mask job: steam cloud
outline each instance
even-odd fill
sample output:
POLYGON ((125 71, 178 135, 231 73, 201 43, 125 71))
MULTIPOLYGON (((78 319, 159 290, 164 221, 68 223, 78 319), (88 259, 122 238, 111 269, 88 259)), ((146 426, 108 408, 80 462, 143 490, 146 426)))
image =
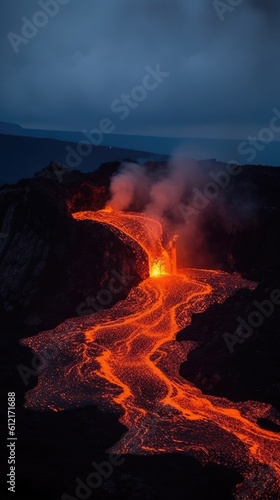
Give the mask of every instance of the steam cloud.
POLYGON ((111 178, 111 198, 107 204, 117 210, 130 210, 144 213, 164 219, 169 228, 171 234, 178 234, 179 238, 177 243, 178 259, 182 266, 199 267, 223 268, 228 259, 226 248, 229 241, 229 235, 233 234, 240 225, 249 223, 255 212, 254 194, 252 188, 240 181, 238 187, 238 198, 235 187, 232 183, 225 189, 221 189, 216 197, 211 199, 205 197, 203 206, 203 192, 206 184, 214 180, 208 175, 212 168, 222 170, 221 165, 207 164, 202 165, 197 162, 184 158, 181 151, 177 151, 177 155, 167 163, 149 163, 142 165, 135 163, 127 162, 123 163, 118 173, 111 178), (186 220, 183 213, 190 213, 193 209, 194 193, 199 193, 202 208, 186 220))
POLYGON ((109 203, 115 210, 126 210, 130 208, 132 204, 137 204, 141 203, 147 198, 150 187, 149 181, 144 167, 135 163, 125 162, 122 167, 120 172, 116 175, 112 177, 110 188, 112 197, 109 203))
POLYGON ((196 253, 197 246, 202 246, 203 238, 198 221, 185 224, 180 207, 183 201, 190 197, 192 186, 201 186, 205 178, 195 162, 181 158, 179 154, 167 164, 152 164, 140 165, 136 163, 128 162, 123 163, 118 173, 111 178, 111 196, 108 205, 117 210, 136 210, 160 218, 164 218, 170 229, 170 234, 179 234, 178 248, 179 260, 190 262, 191 253, 196 253))
POLYGON ((118 174, 112 177, 110 189, 111 191, 111 198, 108 204, 113 208, 117 210, 129 210, 127 209, 139 210, 160 217, 164 217, 171 214, 178 209, 179 204, 182 203, 187 186, 191 186, 195 184, 201 183, 201 173, 198 173, 196 166, 194 162, 174 158, 165 166, 157 164, 156 173, 146 165, 141 165, 130 162, 124 162, 118 174))

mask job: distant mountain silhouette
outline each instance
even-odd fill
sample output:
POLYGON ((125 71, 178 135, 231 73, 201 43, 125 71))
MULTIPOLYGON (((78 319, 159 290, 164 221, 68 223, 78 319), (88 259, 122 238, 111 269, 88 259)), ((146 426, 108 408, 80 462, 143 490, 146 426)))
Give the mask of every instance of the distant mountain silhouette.
POLYGON ((13 135, 25 135, 24 133, 24 129, 19 125, 11 123, 5 122, 0 122, 0 134, 13 135))
MULTIPOLYGON (((163 161, 167 158, 180 155, 198 160, 216 159, 217 161, 226 162, 234 161, 242 165, 248 164, 252 149, 244 143, 240 154, 239 150, 242 140, 232 140, 197 138, 183 138, 141 135, 103 134, 101 146, 93 146, 91 154, 82 157, 80 162, 74 160, 73 167, 85 172, 94 170, 103 163, 115 161, 121 161, 125 158, 145 161, 149 160, 163 161)), ((65 131, 24 128, 19 125, 0 121, 0 137, 1 161, 0 184, 14 182, 23 177, 31 177, 37 171, 43 168, 53 160, 66 166, 67 146, 76 151, 78 142, 88 140, 81 131, 65 131)), ((262 150, 255 151, 254 164, 263 165, 280 166, 280 142, 273 141, 269 143, 265 143, 262 150)))
POLYGON ((146 160, 163 160, 167 157, 146 152, 121 148, 106 146, 92 146, 92 153, 83 157, 77 153, 77 144, 69 142, 37 137, 27 137, 16 135, 8 135, 0 134, 0 184, 13 183, 23 178, 29 178, 49 164, 53 160, 67 167, 76 168, 83 172, 94 171, 103 163, 118 161, 122 161, 128 159, 135 161, 140 158, 146 160), (71 164, 67 163, 68 150, 65 148, 68 148, 76 154, 70 158, 71 164))

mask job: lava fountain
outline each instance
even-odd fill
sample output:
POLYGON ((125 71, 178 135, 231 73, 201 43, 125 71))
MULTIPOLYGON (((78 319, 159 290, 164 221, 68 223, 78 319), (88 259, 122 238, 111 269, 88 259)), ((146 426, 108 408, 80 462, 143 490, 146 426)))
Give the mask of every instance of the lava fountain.
POLYGON ((179 367, 194 347, 194 342, 176 342, 176 333, 191 322, 192 314, 204 311, 215 302, 222 302, 241 288, 255 288, 255 284, 243 279, 238 274, 230 275, 221 271, 193 270, 189 269, 176 272, 176 241, 165 234, 164 226, 160 221, 142 214, 118 212, 108 208, 97 212, 80 212, 72 215, 77 220, 88 220, 104 224, 117 231, 120 238, 145 251, 148 258, 150 277, 131 290, 127 298, 111 308, 86 317, 69 319, 53 330, 22 341, 40 354, 51 344, 54 337, 60 348, 56 358, 49 361, 39 375, 38 385, 27 394, 26 406, 32 409, 58 411, 84 405, 94 404, 102 409, 117 412, 122 423, 127 427, 127 432, 110 450, 117 453, 151 454, 176 452, 192 454, 203 463, 211 461, 229 466, 240 472, 246 479, 238 488, 238 493, 244 498, 266 498, 263 494, 259 497, 259 477, 262 477, 262 486, 270 494, 278 492, 280 472, 280 436, 257 425, 258 418, 270 415, 270 405, 252 401, 234 403, 226 399, 203 395, 200 390, 179 376, 179 367))

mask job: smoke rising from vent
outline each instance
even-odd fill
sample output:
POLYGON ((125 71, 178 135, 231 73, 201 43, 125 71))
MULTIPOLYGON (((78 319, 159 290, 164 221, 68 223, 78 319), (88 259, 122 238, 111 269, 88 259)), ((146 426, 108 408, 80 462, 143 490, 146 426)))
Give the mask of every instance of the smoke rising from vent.
POLYGON ((226 268, 230 259, 230 238, 234 236, 237 230, 250 223, 255 214, 256 209, 254 192, 253 188, 239 179, 237 191, 235 181, 230 180, 229 184, 225 189, 217 186, 217 195, 207 199, 205 188, 214 180, 210 174, 215 170, 215 178, 225 175, 225 165, 210 162, 202 164, 185 158, 178 151, 176 156, 167 163, 153 163, 141 165, 136 163, 126 162, 121 165, 119 173, 112 177, 111 184, 111 198, 107 204, 117 210, 128 210, 141 212, 164 219, 171 235, 179 235, 177 246, 179 265, 193 267, 220 268, 226 268), (192 214, 186 218, 185 213, 192 214))
POLYGON ((178 205, 183 201, 183 197, 187 186, 201 184, 202 175, 197 169, 195 162, 174 158, 166 165, 157 164, 156 171, 151 169, 148 165, 140 165, 136 163, 128 162, 123 163, 118 173, 112 177, 110 188, 111 194, 111 198, 108 204, 113 208, 117 210, 140 210, 146 213, 162 217, 172 213, 178 209, 178 205))
POLYGON ((142 205, 148 195, 150 188, 150 184, 144 167, 135 163, 124 162, 120 171, 118 174, 112 177, 110 188, 112 196, 109 203, 111 207, 117 210, 127 210, 133 205, 142 205))
POLYGON ((168 164, 151 164, 141 165, 129 162, 123 162, 118 173, 112 177, 110 186, 111 196, 108 205, 117 210, 134 210, 164 219, 169 228, 171 235, 177 234, 180 236, 178 244, 179 252, 184 260, 189 260, 189 256, 192 251, 192 245, 196 246, 196 240, 200 245, 202 238, 199 229, 186 225, 181 213, 180 208, 181 203, 189 197, 191 187, 201 185, 204 176, 198 168, 198 164, 190 160, 182 159, 179 155, 168 162, 168 164), (186 252, 184 245, 187 240, 190 240, 189 235, 190 230, 192 233, 191 243, 188 244, 188 252, 186 252))

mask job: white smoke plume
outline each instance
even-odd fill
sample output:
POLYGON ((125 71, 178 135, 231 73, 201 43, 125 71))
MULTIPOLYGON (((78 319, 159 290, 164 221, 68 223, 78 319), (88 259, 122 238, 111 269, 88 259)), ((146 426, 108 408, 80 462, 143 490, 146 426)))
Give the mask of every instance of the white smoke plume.
MULTIPOLYGON (((222 174, 223 165, 207 163, 202 164, 185 158, 178 150, 177 155, 167 163, 150 163, 142 165, 128 162, 122 165, 119 172, 111 179, 111 199, 108 204, 118 210, 134 210, 165 219, 170 233, 179 235, 177 247, 179 260, 181 260, 182 267, 187 266, 193 267, 222 268, 221 261, 226 262, 225 251, 229 235, 233 234, 238 224, 251 220, 254 212, 253 207, 245 221, 235 202, 235 197, 238 196, 238 204, 244 197, 248 204, 248 190, 245 185, 241 193, 242 183, 238 181, 238 193, 232 184, 225 189, 219 188, 217 196, 207 198, 205 189, 213 181, 210 168, 218 170, 222 174), (192 216, 185 217, 185 213, 192 216)), ((242 210, 244 211, 245 204, 241 203, 242 210)))
POLYGON ((195 163, 190 161, 174 158, 168 164, 166 168, 158 168, 155 176, 155 172, 148 170, 147 166, 129 162, 124 162, 121 167, 119 173, 112 177, 110 189, 111 193, 111 198, 108 204, 117 210, 127 210, 132 207, 147 213, 161 217, 165 216, 178 208, 188 184, 193 185, 195 177, 197 184, 199 175, 195 163))
POLYGON ((111 198, 108 204, 113 208, 117 210, 128 210, 132 205, 142 205, 147 198, 150 188, 150 183, 148 177, 147 177, 145 168, 141 165, 135 163, 125 162, 122 165, 120 172, 112 177, 110 188, 111 194, 111 198))
MULTIPOLYGON (((198 185, 201 181, 201 172, 198 172, 197 163, 185 159, 178 155, 164 165, 157 164, 154 169, 151 165, 141 165, 129 162, 124 162, 121 167, 118 173, 112 177, 110 189, 111 191, 111 198, 107 204, 117 210, 128 210, 132 209, 146 213, 150 215, 165 219, 170 234, 180 234, 179 248, 184 261, 188 255, 185 250, 184 241, 189 240, 189 229, 186 225, 179 208, 188 190, 194 185, 198 185)), ((192 227, 193 237, 191 241, 193 243, 198 239, 200 240, 199 230, 194 231, 192 227)), ((188 253, 192 251, 190 243, 188 246, 188 253)))

